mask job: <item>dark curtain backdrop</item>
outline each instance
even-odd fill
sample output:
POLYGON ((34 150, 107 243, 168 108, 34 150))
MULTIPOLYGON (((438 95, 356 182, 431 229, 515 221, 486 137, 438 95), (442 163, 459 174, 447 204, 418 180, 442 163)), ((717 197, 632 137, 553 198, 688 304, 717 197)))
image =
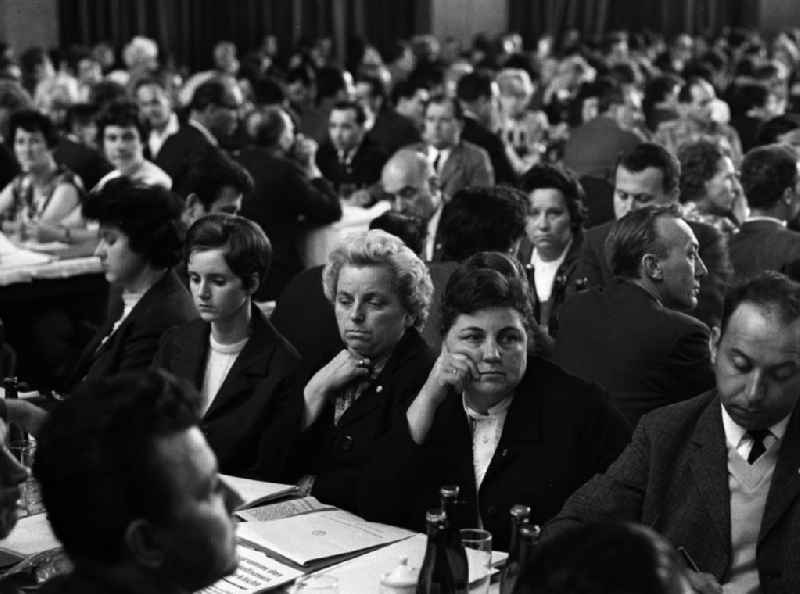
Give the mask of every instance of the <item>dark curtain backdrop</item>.
POLYGON ((726 25, 744 25, 750 1, 746 0, 509 0, 509 20, 512 29, 522 34, 528 47, 532 46, 538 37, 545 33, 557 36, 570 29, 578 29, 587 40, 595 38, 610 30, 625 29, 634 31, 649 30, 671 35, 684 31, 694 33, 716 32, 726 25))
POLYGON ((106 40, 119 48, 136 34, 143 34, 156 40, 165 52, 173 55, 178 64, 187 64, 193 69, 210 67, 212 47, 217 40, 227 39, 237 43, 241 55, 257 46, 266 34, 276 35, 282 49, 304 36, 332 35, 343 30, 346 35, 360 34, 381 47, 393 40, 410 36, 417 30, 425 16, 421 0, 114 0, 59 0, 59 22, 62 44, 66 46, 74 44, 87 45, 106 40))

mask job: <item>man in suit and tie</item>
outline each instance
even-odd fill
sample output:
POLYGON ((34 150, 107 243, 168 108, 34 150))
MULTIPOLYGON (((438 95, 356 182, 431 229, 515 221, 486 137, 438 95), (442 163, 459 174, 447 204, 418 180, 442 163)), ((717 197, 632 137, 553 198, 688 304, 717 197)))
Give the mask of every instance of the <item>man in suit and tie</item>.
POLYGON ((800 190, 796 155, 788 146, 775 144, 752 149, 744 158, 741 169, 741 180, 751 214, 730 241, 730 254, 736 278, 742 281, 765 270, 781 270, 785 265, 800 259, 800 233, 786 228, 786 223, 794 218, 800 208, 800 190))
POLYGON ((698 252, 698 242, 689 225, 670 207, 651 207, 631 212, 616 223, 609 236, 607 248, 615 279, 602 288, 594 288, 576 294, 565 302, 560 309, 559 328, 553 359, 566 370, 586 381, 598 383, 608 390, 616 404, 633 426, 642 414, 661 406, 689 398, 713 386, 708 346, 709 330, 704 324, 679 310, 691 310, 697 305, 701 278, 708 272, 698 252))
POLYGON ((446 202, 460 189, 470 186, 494 186, 494 174, 488 154, 484 149, 461 138, 464 125, 464 115, 459 102, 455 99, 444 95, 434 95, 425 109, 425 124, 423 136, 424 141, 418 148, 427 155, 439 179, 440 187, 446 202))
MULTIPOLYGON (((615 219, 619 219, 631 211, 650 206, 664 206, 677 204, 679 197, 680 163, 677 158, 660 145, 653 143, 641 143, 621 159, 617 165, 613 200, 615 219)), ((711 225, 694 221, 687 221, 699 243, 699 253, 709 272, 701 280, 701 290, 699 302, 691 313, 709 326, 718 325, 722 307, 723 294, 732 274, 725 237, 711 225)), ((602 287, 614 279, 606 257, 605 243, 615 221, 609 221, 586 231, 580 258, 578 279, 584 279, 588 287, 602 287)))
POLYGON ((693 575, 694 587, 701 592, 718 592, 720 582, 727 592, 762 592, 766 594, 800 591, 800 414, 796 411, 800 390, 800 285, 779 274, 770 271, 733 290, 726 298, 722 328, 714 335, 712 355, 717 387, 692 399, 654 411, 641 420, 628 447, 603 475, 595 476, 570 497, 559 514, 545 529, 546 538, 568 526, 600 519, 642 522, 665 535, 676 546, 683 547, 703 574, 693 575))

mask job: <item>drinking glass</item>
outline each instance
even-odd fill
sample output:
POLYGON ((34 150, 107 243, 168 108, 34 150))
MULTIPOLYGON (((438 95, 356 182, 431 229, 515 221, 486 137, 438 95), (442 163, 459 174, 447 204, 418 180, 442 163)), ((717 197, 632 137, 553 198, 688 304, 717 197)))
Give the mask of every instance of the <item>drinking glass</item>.
POLYGON ((293 594, 339 594, 337 577, 328 575, 310 574, 300 578, 296 581, 294 589, 292 590, 293 594))
MULTIPOLYGON (((40 491, 38 484, 30 473, 28 479, 20 485, 20 506, 21 516, 26 516, 42 512, 43 510, 40 491)), ((32 467, 35 453, 36 445, 34 441, 31 440, 27 441, 17 441, 11 442, 8 446, 10 452, 16 457, 18 461, 30 471, 32 467)))
POLYGON ((469 593, 474 594, 488 594, 491 575, 492 541, 492 537, 490 532, 480 529, 460 529, 461 539, 467 554, 469 577, 469 593))

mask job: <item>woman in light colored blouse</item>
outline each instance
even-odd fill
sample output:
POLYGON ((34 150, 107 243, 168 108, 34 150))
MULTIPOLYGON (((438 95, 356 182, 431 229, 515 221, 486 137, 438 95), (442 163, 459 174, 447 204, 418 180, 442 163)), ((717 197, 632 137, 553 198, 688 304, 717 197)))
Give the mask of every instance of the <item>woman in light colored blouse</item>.
POLYGON ((46 115, 32 110, 21 110, 12 115, 9 124, 9 137, 12 141, 14 153, 22 170, 0 193, 0 213, 3 217, 3 232, 15 233, 43 241, 52 240, 70 240, 70 229, 81 225, 80 204, 83 188, 80 179, 72 172, 56 163, 52 152, 59 139, 53 123, 46 115))

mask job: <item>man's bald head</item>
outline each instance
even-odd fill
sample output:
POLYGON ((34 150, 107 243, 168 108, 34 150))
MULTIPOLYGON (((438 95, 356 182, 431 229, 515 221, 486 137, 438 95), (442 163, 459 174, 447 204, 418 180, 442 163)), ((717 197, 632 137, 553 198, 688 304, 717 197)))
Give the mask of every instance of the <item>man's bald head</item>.
POLYGON ((440 197, 437 178, 429 161, 423 154, 411 149, 401 149, 392 156, 384 166, 381 179, 384 192, 392 196, 392 210, 406 215, 418 217, 428 221, 440 205, 440 197))

